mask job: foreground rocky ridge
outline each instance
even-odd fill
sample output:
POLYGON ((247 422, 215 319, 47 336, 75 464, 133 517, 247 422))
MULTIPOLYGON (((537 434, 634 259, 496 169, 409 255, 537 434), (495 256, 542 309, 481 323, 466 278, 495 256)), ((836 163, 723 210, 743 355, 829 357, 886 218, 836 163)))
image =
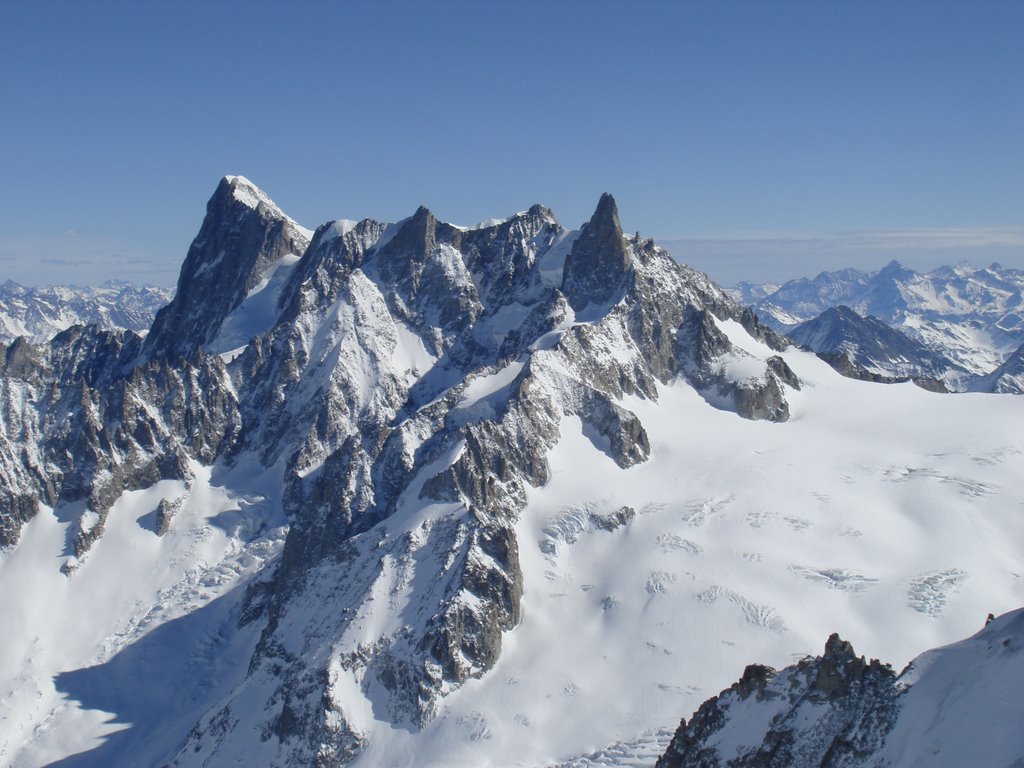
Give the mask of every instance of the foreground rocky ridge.
POLYGON ((738 682, 701 706, 689 721, 683 720, 656 768, 771 766, 794 768, 896 768, 909 765, 951 765, 1002 766, 1018 763, 1024 751, 1017 726, 1019 708, 1024 701, 1020 683, 1024 667, 1020 647, 1024 625, 1024 610, 989 619, 984 630, 968 640, 923 654, 897 676, 888 665, 856 656, 851 645, 832 634, 821 657, 805 659, 780 671, 759 665, 749 665, 738 682))
POLYGON ((779 672, 761 665, 749 665, 738 682, 718 696, 705 702, 687 723, 684 719, 656 768, 689 768, 719 766, 786 766, 792 768, 865 765, 865 759, 879 751, 896 718, 898 695, 895 673, 888 666, 856 656, 851 645, 834 634, 827 641, 822 657, 804 660, 779 672))
MULTIPOLYGON (((332 222, 309 236, 245 179, 230 176, 220 184, 183 268, 176 295, 144 340, 133 333, 74 327, 43 346, 20 341, 2 350, 0 461, 4 495, 0 531, 9 546, 41 502, 75 516, 70 573, 102 534, 106 513, 121 493, 170 478, 189 481, 189 461, 227 466, 253 461, 281 477, 290 528, 277 574, 251 586, 242 620, 266 622, 245 683, 223 707, 203 718, 175 763, 194 764, 244 752, 255 730, 263 736, 264 764, 343 765, 366 745, 345 686, 354 686, 375 703, 374 717, 417 729, 434 718, 440 699, 492 667, 501 653, 502 634, 519 623, 522 576, 514 527, 528 488, 548 481, 547 454, 566 415, 583 418, 586 434, 622 468, 646 461, 650 447, 641 419, 619 403, 624 395, 657 399, 657 384, 684 377, 712 404, 748 418, 784 421, 789 414, 786 392, 801 385, 780 356, 757 357, 733 345, 719 324, 730 319, 777 351, 786 344, 702 275, 677 264, 651 241, 623 236, 614 199, 603 196, 592 219, 578 232, 566 231, 542 205, 494 225, 469 230, 439 222, 424 208, 402 223, 332 222)), ((158 509, 161 529, 174 508, 170 500, 158 509)))

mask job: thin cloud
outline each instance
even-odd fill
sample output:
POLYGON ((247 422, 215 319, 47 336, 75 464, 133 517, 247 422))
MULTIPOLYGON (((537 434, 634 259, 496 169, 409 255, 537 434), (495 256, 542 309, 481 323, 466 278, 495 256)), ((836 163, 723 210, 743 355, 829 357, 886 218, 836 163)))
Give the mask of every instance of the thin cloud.
POLYGON ((55 266, 68 266, 75 267, 89 265, 96 263, 91 259, 77 258, 49 257, 39 259, 40 263, 55 266))

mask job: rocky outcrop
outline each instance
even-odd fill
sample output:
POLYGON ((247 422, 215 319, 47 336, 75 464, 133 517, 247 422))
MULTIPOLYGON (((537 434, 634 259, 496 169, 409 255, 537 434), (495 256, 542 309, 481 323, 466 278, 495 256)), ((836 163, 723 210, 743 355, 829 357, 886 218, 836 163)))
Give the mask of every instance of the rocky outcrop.
POLYGON ((825 362, 838 373, 848 378, 875 383, 892 384, 911 382, 925 390, 940 393, 948 393, 952 391, 943 380, 924 377, 904 376, 891 376, 863 368, 852 362, 849 356, 843 352, 821 352, 816 355, 825 362))
POLYGON ((896 683, 896 674, 886 665, 856 656, 850 643, 833 634, 827 641, 822 657, 804 660, 779 672, 761 665, 749 665, 738 682, 701 706, 688 723, 684 718, 656 768, 712 768, 716 766, 810 768, 872 765, 897 717, 901 692, 896 683))
POLYGON ((921 764, 1003 766, 1018 764, 1022 755, 1018 724, 1024 694, 1019 684, 1021 668, 1020 646, 1024 631, 1024 609, 995 617, 991 615, 975 636, 920 654, 897 677, 887 665, 857 657, 849 643, 832 634, 821 657, 807 658, 778 672, 762 665, 749 665, 738 682, 701 706, 688 722, 684 718, 656 768, 776 767, 797 768, 897 768, 921 764))
POLYGON ((788 420, 790 414, 784 384, 799 390, 799 379, 780 356, 772 356, 765 359, 763 371, 758 376, 736 375, 735 371, 749 355, 741 350, 734 349, 711 313, 706 310, 691 311, 679 331, 680 353, 692 382, 713 404, 728 403, 744 418, 782 422, 788 420))
POLYGON ((155 531, 158 536, 163 536, 169 529, 174 516, 179 512, 184 501, 184 496, 172 499, 168 498, 162 498, 157 507, 155 517, 155 531))

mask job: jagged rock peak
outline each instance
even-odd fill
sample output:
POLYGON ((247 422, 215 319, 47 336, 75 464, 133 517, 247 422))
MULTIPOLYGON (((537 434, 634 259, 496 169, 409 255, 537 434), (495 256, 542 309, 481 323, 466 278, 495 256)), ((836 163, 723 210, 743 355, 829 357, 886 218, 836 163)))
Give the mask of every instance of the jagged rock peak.
POLYGON ((192 243, 181 270, 174 299, 157 314, 145 344, 149 357, 172 359, 180 355, 186 356, 213 339, 228 314, 237 307, 260 281, 267 269, 289 254, 301 256, 309 244, 310 234, 288 217, 256 186, 242 176, 226 176, 221 181, 207 205, 205 218, 198 234, 192 243))
POLYGON ((860 676, 866 666, 865 659, 857 657, 852 645, 849 641, 843 641, 837 633, 833 633, 828 639, 819 665, 815 688, 827 694, 832 694, 838 691, 848 688, 850 680, 860 676))
POLYGON ((614 294, 630 265, 630 258, 620 222, 615 199, 608 193, 603 193, 591 219, 583 228, 565 262, 562 289, 574 309, 581 309, 589 303, 603 303, 608 301, 614 294))
POLYGON ((875 760, 895 722, 901 693, 892 668, 877 661, 857 657, 851 644, 832 633, 820 658, 807 658, 780 671, 759 665, 749 665, 739 682, 702 704, 689 722, 683 719, 664 755, 657 761, 657 768, 821 768, 825 766, 856 768, 886 764, 875 760))
POLYGON ((215 195, 229 195, 236 201, 254 210, 258 209, 262 205, 284 218, 285 216, 278 205, 261 189, 247 178, 239 175, 227 175, 222 178, 215 195))
POLYGON ((437 229, 441 224, 429 209, 421 205, 412 216, 399 223, 397 232, 388 244, 387 250, 396 254, 415 254, 422 258, 431 252, 436 245, 437 229))

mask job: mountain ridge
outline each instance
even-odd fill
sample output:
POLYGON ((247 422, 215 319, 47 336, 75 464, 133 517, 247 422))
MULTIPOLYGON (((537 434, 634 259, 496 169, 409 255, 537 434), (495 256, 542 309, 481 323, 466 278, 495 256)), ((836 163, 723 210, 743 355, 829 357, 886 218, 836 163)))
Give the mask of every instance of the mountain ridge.
MULTIPOLYGON (((564 230, 543 205, 472 230, 441 223, 424 207, 400 223, 337 220, 308 235, 250 183, 225 178, 182 267, 178 295, 147 336, 79 327, 36 346, 24 340, 5 349, 0 384, 5 549, 0 568, 8 584, 47 584, 59 609, 11 638, 12 657, 34 659, 29 672, 12 671, 5 749, 86 766, 130 761, 141 750, 159 764, 369 765, 411 759, 500 763, 521 748, 532 762, 580 751, 600 733, 620 738, 637 724, 609 702, 614 691, 646 718, 663 695, 687 696, 719 681, 723 662, 766 648, 778 659, 839 613, 900 623, 899 655, 955 630, 979 590, 1001 605, 1014 594, 1005 570, 1016 549, 946 561, 942 539, 971 527, 1001 541, 1016 541, 1013 519, 992 511, 1020 461, 1001 437, 1020 411, 985 397, 944 400, 937 416, 930 392, 843 380, 812 355, 794 349, 702 274, 676 263, 650 240, 623 235, 614 199, 604 195, 583 231, 564 230), (102 687, 105 680, 136 679, 159 654, 198 673, 178 680, 182 695, 159 703, 159 691, 102 687), (882 528, 916 527, 923 510, 951 510, 940 525, 922 526, 915 555, 881 567, 869 555, 890 548, 882 528), (876 423, 903 423, 879 458, 876 423), (952 425, 967 420, 981 431, 965 452, 952 425), (113 711, 132 727, 110 733, 101 713, 113 711), (819 609, 810 619, 796 613, 812 590, 819 609), (787 559, 814 550, 835 560, 816 563, 787 559), (690 655, 705 662, 674 670, 669 663, 690 655), (103 609, 70 596, 104 594, 103 609), (80 627, 70 638, 61 620, 80 627)), ((25 614, 21 589, 0 595, 0 611, 25 614)))
POLYGON ((956 381, 965 376, 966 371, 954 362, 887 325, 873 316, 862 317, 844 304, 823 311, 821 315, 789 329, 787 334, 790 339, 834 361, 834 366, 862 370, 878 377, 926 379, 936 381, 949 380, 956 381))

